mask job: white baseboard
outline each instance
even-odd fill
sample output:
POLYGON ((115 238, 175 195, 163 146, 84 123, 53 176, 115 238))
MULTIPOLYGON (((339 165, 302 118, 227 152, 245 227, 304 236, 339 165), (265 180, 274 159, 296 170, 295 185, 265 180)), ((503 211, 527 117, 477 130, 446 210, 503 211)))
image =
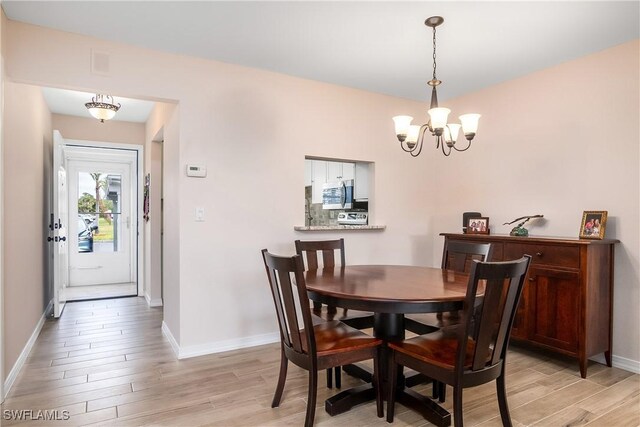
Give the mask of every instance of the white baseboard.
POLYGON ((163 320, 161 329, 163 334, 168 340, 176 357, 179 358, 179 346, 175 338, 171 332, 167 324, 163 320))
POLYGON ((4 397, 6 397, 25 363, 42 329, 46 319, 53 309, 53 300, 51 300, 45 309, 33 332, 22 351, 8 375, 4 383, 4 397))
POLYGON ((147 294, 145 292, 144 296, 146 300, 149 307, 159 307, 163 306, 163 302, 161 298, 153 299, 147 294))
MULTIPOLYGON (((612 355, 612 365, 617 368, 640 374, 640 361, 629 359, 616 355, 612 355)), ((590 359, 599 363, 606 365, 606 361, 603 355, 598 355, 590 358, 590 359)))
POLYGON ((281 339, 279 333, 272 333, 228 340, 211 343, 180 347, 166 324, 162 322, 162 331, 169 341, 175 354, 178 359, 183 359, 223 352, 250 347, 278 342, 281 339))

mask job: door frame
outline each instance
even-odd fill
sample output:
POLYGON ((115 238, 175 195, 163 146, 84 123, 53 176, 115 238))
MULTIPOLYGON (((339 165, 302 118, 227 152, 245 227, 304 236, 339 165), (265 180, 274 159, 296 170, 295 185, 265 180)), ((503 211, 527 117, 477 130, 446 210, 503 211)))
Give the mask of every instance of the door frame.
POLYGON ((131 180, 136 179, 135 188, 137 192, 135 205, 132 205, 132 209, 137 209, 137 224, 136 222, 137 231, 135 260, 136 267, 137 291, 137 296, 144 296, 144 270, 143 261, 144 259, 142 251, 144 250, 144 227, 142 223, 143 217, 143 200, 142 196, 144 193, 144 145, 80 140, 66 139, 66 145, 70 147, 81 147, 111 149, 127 150, 136 152, 136 163, 137 173, 132 173, 131 180))

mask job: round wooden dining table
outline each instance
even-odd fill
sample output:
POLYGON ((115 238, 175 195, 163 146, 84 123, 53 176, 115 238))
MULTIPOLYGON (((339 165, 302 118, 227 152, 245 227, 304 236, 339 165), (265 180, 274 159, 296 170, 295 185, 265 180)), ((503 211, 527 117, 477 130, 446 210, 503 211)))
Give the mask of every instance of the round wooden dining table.
MULTIPOLYGON (((374 312, 374 335, 385 342, 405 339, 405 314, 460 310, 465 297, 469 275, 438 268, 390 265, 354 265, 311 270, 305 273, 306 285, 310 299, 332 306, 374 312)), ((429 421, 439 426, 448 426, 452 423, 450 414, 433 400, 407 389, 404 374, 399 369, 398 387, 396 394, 398 402, 419 412, 429 421)), ((356 405, 375 398, 375 392, 370 383, 337 394, 326 400, 325 409, 331 416, 347 411, 356 405)), ((381 368, 383 388, 386 391, 388 361, 390 356, 388 348, 384 345, 381 352, 381 368)))

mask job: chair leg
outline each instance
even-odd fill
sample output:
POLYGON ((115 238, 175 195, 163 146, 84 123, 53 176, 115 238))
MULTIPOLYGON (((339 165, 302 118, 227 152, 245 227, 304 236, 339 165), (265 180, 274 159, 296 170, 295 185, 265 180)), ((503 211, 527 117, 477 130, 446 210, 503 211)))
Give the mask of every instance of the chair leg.
POLYGON ((339 366, 335 366, 337 367, 334 367, 335 376, 335 380, 336 388, 339 389, 341 388, 341 367, 339 366))
POLYGON ((387 417, 387 422, 392 423, 394 418, 395 402, 396 395, 397 377, 397 365, 395 359, 395 352, 392 352, 391 357, 389 357, 388 378, 388 394, 387 417))
POLYGON ((272 408, 278 407, 281 400, 287 374, 288 360, 285 355, 283 350, 281 348, 281 361, 278 381, 276 389, 272 403, 272 408))
POLYGON ((439 387, 438 396, 439 402, 444 403, 446 398, 446 384, 442 382, 439 383, 439 387))
POLYGON ((505 379, 504 372, 498 377, 496 381, 498 400, 501 418, 503 426, 508 427, 512 426, 507 400, 505 379))
POLYGON ((326 369, 326 376, 327 388, 332 388, 333 386, 332 384, 333 372, 331 368, 327 368, 329 369, 326 369))
POLYGON ((432 380, 432 397, 433 399, 437 399, 439 395, 440 386, 440 382, 436 381, 437 380, 432 380))
POLYGON ((378 418, 382 418, 384 416, 383 405, 382 390, 380 370, 380 349, 376 349, 373 361, 374 363, 374 368, 373 383, 375 388, 376 396, 376 400, 377 414, 378 418))
POLYGON ((459 385, 454 386, 454 398, 453 402, 454 414, 454 427, 463 427, 463 417, 462 398, 462 394, 463 388, 459 385))
POLYGON ((316 402, 317 392, 317 369, 313 369, 309 371, 309 383, 308 398, 306 414, 305 423, 305 427, 312 427, 314 422, 316 402))

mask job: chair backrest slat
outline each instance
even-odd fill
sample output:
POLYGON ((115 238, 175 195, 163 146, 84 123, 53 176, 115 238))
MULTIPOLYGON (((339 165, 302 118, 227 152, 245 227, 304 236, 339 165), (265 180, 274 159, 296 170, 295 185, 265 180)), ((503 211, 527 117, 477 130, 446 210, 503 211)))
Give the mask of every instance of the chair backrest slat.
POLYGON ((467 343, 470 338, 476 342, 470 370, 475 371, 497 364, 504 359, 509 340, 509 336, 531 258, 526 254, 525 257, 515 261, 494 263, 488 262, 473 261, 465 302, 462 327, 458 329, 459 342, 456 367, 460 376, 465 368, 467 343), (476 296, 480 283, 484 283, 484 291, 482 297, 476 296), (476 308, 476 301, 482 299, 481 306, 476 308))
POLYGON ((479 243, 456 241, 450 241, 447 239, 443 250, 442 263, 441 268, 455 271, 468 273, 471 268, 473 260, 484 261, 491 261, 491 249, 492 247, 490 243, 479 243))
POLYGON ((290 257, 282 257, 276 256, 263 249, 262 254, 276 310, 282 340, 284 345, 291 348, 298 353, 304 353, 315 356, 316 347, 304 274, 304 269, 301 257, 297 255, 290 257), (304 334, 300 331, 304 329, 304 334))
POLYGON ((339 251, 340 261, 341 265, 345 265, 344 239, 316 241, 303 241, 297 240, 295 241, 296 253, 306 259, 306 270, 314 270, 323 267, 335 267, 336 263, 335 250, 339 251), (321 253, 322 265, 319 265, 319 257, 318 253, 321 253))

